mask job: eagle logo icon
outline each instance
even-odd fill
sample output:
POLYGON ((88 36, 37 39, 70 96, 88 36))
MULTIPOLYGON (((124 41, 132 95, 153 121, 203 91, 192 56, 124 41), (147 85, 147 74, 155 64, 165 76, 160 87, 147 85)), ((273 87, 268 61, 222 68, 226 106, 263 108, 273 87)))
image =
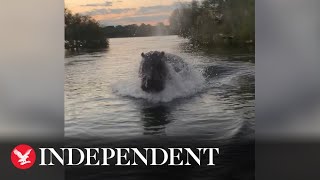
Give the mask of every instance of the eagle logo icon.
POLYGON ((16 149, 14 149, 14 153, 17 157, 18 155, 19 160, 17 161, 21 164, 19 165, 24 165, 30 163, 31 163, 31 161, 27 161, 27 160, 29 157, 29 155, 32 150, 33 149, 28 149, 23 156, 22 153, 16 149))
POLYGON ((20 144, 13 149, 11 153, 11 159, 12 163, 16 168, 21 169, 28 169, 31 167, 32 167, 36 160, 36 154, 33 148, 28 145, 24 144, 20 144))

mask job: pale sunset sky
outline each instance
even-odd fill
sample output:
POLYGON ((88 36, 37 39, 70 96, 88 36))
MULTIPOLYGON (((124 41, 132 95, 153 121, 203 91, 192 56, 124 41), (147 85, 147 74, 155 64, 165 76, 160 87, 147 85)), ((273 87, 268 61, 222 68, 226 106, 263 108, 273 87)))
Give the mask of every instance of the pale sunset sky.
POLYGON ((99 21, 103 25, 118 25, 139 24, 143 23, 148 24, 155 24, 159 22, 163 22, 168 25, 168 19, 173 10, 178 7, 182 3, 189 2, 192 0, 65 0, 65 7, 69 9, 74 13, 78 13, 91 16, 95 19, 99 21))

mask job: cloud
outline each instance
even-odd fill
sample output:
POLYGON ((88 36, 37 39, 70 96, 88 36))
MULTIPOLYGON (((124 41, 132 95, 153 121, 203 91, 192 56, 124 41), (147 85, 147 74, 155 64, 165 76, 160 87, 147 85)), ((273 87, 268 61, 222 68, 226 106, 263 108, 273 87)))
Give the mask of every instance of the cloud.
POLYGON ((121 9, 109 9, 111 14, 119 14, 124 13, 130 11, 137 10, 134 8, 121 8, 123 9, 119 8, 121 9))
MULTIPOLYGON (((107 9, 103 8, 99 9, 95 9, 82 13, 84 14, 93 16, 96 15, 116 14, 127 13, 125 12, 136 10, 135 15, 146 15, 157 14, 161 13, 162 14, 166 13, 167 14, 171 12, 179 6, 179 4, 178 3, 174 3, 170 5, 163 5, 149 6, 145 7, 143 6, 137 9, 135 8, 127 8, 111 9, 107 9)), ((85 6, 101 6, 101 4, 88 4, 86 5, 82 5, 85 6)), ((111 4, 113 3, 111 2, 110 2, 111 4)))
MULTIPOLYGON (((183 3, 179 2, 181 3, 174 3, 170 5, 162 5, 148 6, 144 6, 137 8, 127 8, 111 9, 103 8, 99 9, 95 9, 82 13, 84 14, 92 16, 101 15, 118 15, 118 18, 115 18, 111 19, 106 16, 104 20, 100 18, 99 22, 102 24, 107 25, 117 25, 134 24, 138 24, 146 22, 148 23, 151 22, 162 22, 167 21, 172 11, 182 5, 183 3), (133 12, 128 16, 127 16, 126 12, 133 12)), ((117 2, 121 1, 122 0, 118 0, 117 2)))
POLYGON ((108 7, 113 5, 113 2, 109 1, 105 1, 104 3, 96 3, 81 5, 82 6, 96 7, 99 6, 108 6, 108 7))
POLYGON ((104 25, 122 25, 133 24, 137 24, 149 22, 163 22, 168 19, 168 15, 157 15, 153 16, 142 16, 124 17, 115 19, 101 20, 100 23, 104 25))
POLYGON ((99 15, 114 14, 120 14, 135 10, 135 8, 127 8, 111 9, 107 9, 101 8, 103 9, 94 9, 90 11, 89 11, 82 13, 88 15, 92 16, 99 15))
POLYGON ((140 7, 137 13, 140 14, 149 14, 160 13, 169 12, 173 11, 176 7, 177 9, 177 4, 175 3, 171 5, 162 5, 152 6, 144 7, 140 7))

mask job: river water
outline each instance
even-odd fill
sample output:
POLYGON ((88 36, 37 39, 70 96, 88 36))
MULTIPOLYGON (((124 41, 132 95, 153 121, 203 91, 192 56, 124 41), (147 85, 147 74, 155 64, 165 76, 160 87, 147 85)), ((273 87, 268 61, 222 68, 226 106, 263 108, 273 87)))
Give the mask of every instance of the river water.
POLYGON ((78 54, 66 55, 65 62, 65 136, 73 138, 92 138, 96 137, 125 138, 152 136, 196 136, 204 139, 223 140, 247 138, 253 137, 254 131, 254 89, 255 85, 254 74, 254 54, 222 52, 211 53, 196 50, 185 39, 174 36, 123 38, 110 39, 110 46, 107 50, 95 52, 83 52, 78 54), (190 66, 193 72, 188 78, 182 79, 177 78, 168 85, 164 91, 158 94, 149 94, 141 91, 138 76, 138 70, 142 52, 147 52, 154 50, 163 51, 181 56, 190 66))

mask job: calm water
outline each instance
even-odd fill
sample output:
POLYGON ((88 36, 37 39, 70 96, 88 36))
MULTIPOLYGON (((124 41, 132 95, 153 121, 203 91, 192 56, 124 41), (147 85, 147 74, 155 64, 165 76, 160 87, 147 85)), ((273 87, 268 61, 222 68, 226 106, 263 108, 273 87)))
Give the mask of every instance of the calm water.
POLYGON ((252 137, 254 125, 254 62, 253 54, 207 53, 193 50, 192 46, 185 40, 176 36, 160 37, 126 38, 110 39, 110 48, 104 51, 74 55, 67 55, 65 59, 65 70, 66 74, 65 89, 65 136, 86 138, 99 137, 125 138, 129 137, 154 136, 198 136, 205 139, 224 140, 239 138, 252 137), (178 78, 169 84, 164 92, 152 95, 142 92, 139 87, 138 70, 141 52, 146 52, 156 50, 168 52, 181 56, 193 68, 193 74, 186 78, 178 78))

